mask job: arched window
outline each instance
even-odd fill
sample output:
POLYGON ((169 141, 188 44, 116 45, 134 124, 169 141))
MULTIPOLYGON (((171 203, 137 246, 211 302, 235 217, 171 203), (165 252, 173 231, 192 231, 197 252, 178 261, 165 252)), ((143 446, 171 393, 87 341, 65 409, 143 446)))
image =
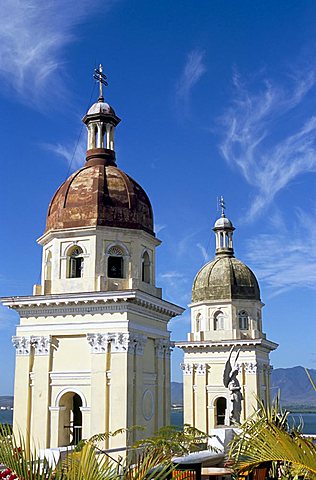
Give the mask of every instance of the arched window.
POLYGON ((148 252, 145 251, 142 257, 142 281, 148 283, 150 283, 150 260, 148 252))
POLYGON ((51 281, 51 267, 52 255, 51 251, 48 251, 46 258, 45 267, 45 280, 47 281, 51 281))
POLYGON ((201 330, 201 320, 202 318, 201 313, 198 313, 195 320, 195 324, 196 332, 200 332, 201 330))
POLYGON ((216 426, 225 425, 225 419, 227 403, 226 398, 222 397, 220 397, 216 399, 215 404, 215 424, 216 426))
POLYGON ((214 330, 224 330, 225 328, 225 322, 224 315, 222 311, 217 311, 214 315, 214 330))
POLYGON ((248 313, 244 310, 242 311, 240 311, 238 315, 239 325, 239 329, 242 330, 248 330, 249 328, 249 320, 248 313))
POLYGON ((68 262, 67 277, 70 278, 79 278, 83 276, 83 268, 84 262, 83 255, 83 251, 80 247, 76 246, 75 246, 69 251, 68 256, 68 262))
POLYGON ((108 265, 107 274, 109 278, 124 278, 124 258, 123 260, 124 253, 122 249, 118 246, 114 246, 109 249, 108 254, 108 265))

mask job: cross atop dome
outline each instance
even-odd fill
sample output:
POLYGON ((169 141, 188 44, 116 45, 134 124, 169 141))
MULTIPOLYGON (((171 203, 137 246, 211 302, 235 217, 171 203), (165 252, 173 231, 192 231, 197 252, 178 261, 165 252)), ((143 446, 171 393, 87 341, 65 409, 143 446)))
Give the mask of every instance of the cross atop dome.
POLYGON ((225 217, 225 211, 226 207, 224 199, 223 195, 222 197, 221 195, 218 199, 218 207, 221 208, 221 216, 224 217, 225 217))
POLYGON ((88 133, 87 152, 86 161, 100 162, 109 165, 116 165, 115 157, 114 138, 114 134, 115 128, 120 121, 120 118, 116 115, 114 110, 108 103, 104 101, 103 90, 103 86, 108 86, 107 78, 103 71, 103 67, 100 63, 99 68, 95 69, 93 77, 99 84, 99 94, 98 101, 91 106, 83 118, 83 121, 87 127, 88 133))
POLYGON ((103 91, 103 85, 106 86, 108 86, 107 78, 105 74, 103 72, 103 67, 101 63, 99 66, 99 69, 95 69, 93 77, 99 82, 99 95, 98 102, 104 102, 103 91))
POLYGON ((220 196, 218 200, 218 205, 221 209, 221 217, 217 219, 214 225, 213 230, 216 236, 216 255, 226 255, 233 256, 234 254, 232 236, 235 229, 232 223, 225 215, 225 211, 226 207, 224 197, 220 196))

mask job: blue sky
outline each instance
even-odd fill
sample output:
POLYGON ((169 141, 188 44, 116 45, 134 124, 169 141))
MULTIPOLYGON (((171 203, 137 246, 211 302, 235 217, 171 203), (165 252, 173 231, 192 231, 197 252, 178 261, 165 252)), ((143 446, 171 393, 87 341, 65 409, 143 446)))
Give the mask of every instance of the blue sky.
MULTIPOLYGON (((92 75, 95 66, 102 61, 109 81, 106 97, 122 120, 116 132, 117 164, 140 183, 151 197, 158 236, 163 242, 157 253, 158 261, 157 284, 163 288, 165 298, 183 306, 189 304, 191 287, 195 273, 214 253, 214 237, 211 228, 217 216, 216 197, 224 194, 229 215, 236 228, 234 243, 236 255, 253 269, 259 280, 264 304, 264 329, 270 339, 281 344, 271 358, 274 368, 301 365, 315 369, 316 251, 316 204, 315 189, 316 167, 316 5, 314 1, 235 0, 189 1, 59 0, 43 2, 39 0, 3 0, 0 28, 0 80, 2 169, 0 195, 1 215, 1 246, 0 295, 28 295, 39 280, 41 249, 35 242, 44 230, 47 207, 54 192, 69 173, 84 164, 85 136, 80 120, 97 94, 92 75)), ((14 355, 11 339, 17 320, 15 313, 1 307, 0 338, 1 371, 0 394, 12 394, 14 355)), ((189 314, 187 310, 183 317, 172 320, 173 339, 184 340, 189 327, 189 314)), ((173 380, 181 380, 179 351, 173 355, 173 380)))

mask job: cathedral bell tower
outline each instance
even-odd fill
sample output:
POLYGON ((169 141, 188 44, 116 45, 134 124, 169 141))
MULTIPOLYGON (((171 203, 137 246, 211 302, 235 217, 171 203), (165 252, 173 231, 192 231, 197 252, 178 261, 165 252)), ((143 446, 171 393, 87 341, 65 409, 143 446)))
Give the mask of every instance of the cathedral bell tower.
MULTIPOLYGON (((16 363, 14 409, 14 430, 29 438, 40 448, 52 448, 72 445, 95 434, 140 425, 146 427, 141 436, 148 436, 162 426, 170 423, 170 344, 168 326, 169 319, 181 313, 184 309, 163 300, 155 279, 155 251, 160 242, 155 236, 151 203, 143 188, 128 175, 117 167, 114 146, 114 131, 120 120, 111 106, 104 100, 100 81, 100 96, 83 118, 88 131, 88 148, 84 166, 74 173, 58 188, 49 205, 45 231, 38 241, 43 248, 41 284, 35 286, 33 296, 4 298, 2 303, 20 312, 20 321, 13 343, 16 348, 16 363)), ((105 448, 117 448, 127 446, 127 433, 108 439, 105 448)), ((135 432, 131 442, 138 438, 135 432)))
POLYGON ((183 376, 184 382, 184 422, 208 433, 215 427, 231 425, 231 395, 223 380, 225 368, 228 358, 235 362, 233 370, 239 375, 241 406, 240 418, 241 422, 253 413, 253 408, 257 406, 257 396, 267 404, 270 400, 270 371, 269 354, 278 345, 268 340, 262 330, 262 318, 261 313, 263 305, 260 298, 260 290, 256 277, 248 267, 234 256, 233 241, 234 228, 232 222, 225 216, 224 203, 222 199, 222 215, 215 223, 213 230, 216 238, 216 249, 215 258, 203 266, 195 277, 192 288, 191 319, 191 331, 186 342, 177 342, 176 345, 184 350, 183 376))

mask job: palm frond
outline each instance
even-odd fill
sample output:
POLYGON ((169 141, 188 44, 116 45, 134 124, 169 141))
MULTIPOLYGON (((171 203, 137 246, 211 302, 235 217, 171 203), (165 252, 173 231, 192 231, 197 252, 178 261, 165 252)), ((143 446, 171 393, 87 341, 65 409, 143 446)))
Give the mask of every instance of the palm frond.
POLYGON ((294 472, 299 472, 303 475, 308 474, 308 478, 316 478, 316 446, 309 440, 305 438, 296 430, 289 431, 286 421, 287 416, 287 412, 278 411, 279 405, 277 404, 270 409, 266 409, 261 406, 258 412, 247 420, 242 426, 240 435, 236 436, 231 444, 230 455, 235 463, 235 470, 240 471, 250 470, 263 463, 270 462, 278 462, 289 464, 294 472))

